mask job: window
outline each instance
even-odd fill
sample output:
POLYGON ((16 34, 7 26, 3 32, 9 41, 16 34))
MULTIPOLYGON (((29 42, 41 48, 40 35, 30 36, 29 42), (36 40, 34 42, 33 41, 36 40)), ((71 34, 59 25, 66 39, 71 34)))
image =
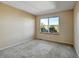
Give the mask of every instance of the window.
POLYGON ((59 17, 49 17, 51 18, 46 18, 40 19, 40 32, 47 33, 58 33, 59 31, 59 17))

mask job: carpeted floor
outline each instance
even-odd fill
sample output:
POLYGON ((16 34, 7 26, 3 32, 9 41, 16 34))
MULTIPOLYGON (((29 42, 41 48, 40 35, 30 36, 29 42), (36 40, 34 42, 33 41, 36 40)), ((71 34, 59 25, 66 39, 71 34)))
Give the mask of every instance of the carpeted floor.
POLYGON ((40 40, 33 40, 27 43, 21 44, 14 47, 13 47, 0 51, 0 58, 73 58, 77 57, 77 55, 74 48, 71 46, 57 43, 51 42, 40 40))

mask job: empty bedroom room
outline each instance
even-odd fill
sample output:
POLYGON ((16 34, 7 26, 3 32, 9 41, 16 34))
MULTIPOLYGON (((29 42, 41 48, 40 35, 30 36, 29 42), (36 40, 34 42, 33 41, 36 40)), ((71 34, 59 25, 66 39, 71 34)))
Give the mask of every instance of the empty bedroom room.
POLYGON ((78 5, 79 7, 79 1, 0 1, 0 58, 78 58, 79 56, 79 39, 78 41, 79 35, 79 25, 78 27, 79 19, 79 10, 78 5))

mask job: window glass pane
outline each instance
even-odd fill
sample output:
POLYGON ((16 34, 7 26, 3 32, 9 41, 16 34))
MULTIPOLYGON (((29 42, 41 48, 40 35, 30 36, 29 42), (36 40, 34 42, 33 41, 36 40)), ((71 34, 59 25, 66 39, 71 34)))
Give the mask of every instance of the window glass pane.
POLYGON ((51 17, 53 18, 49 18, 49 24, 52 25, 59 25, 59 17, 51 17))
POLYGON ((59 17, 51 17, 53 18, 49 18, 49 32, 54 33, 59 32, 59 17))
POLYGON ((40 31, 43 32, 48 32, 49 28, 48 30, 48 18, 44 18, 46 19, 40 19, 40 31))

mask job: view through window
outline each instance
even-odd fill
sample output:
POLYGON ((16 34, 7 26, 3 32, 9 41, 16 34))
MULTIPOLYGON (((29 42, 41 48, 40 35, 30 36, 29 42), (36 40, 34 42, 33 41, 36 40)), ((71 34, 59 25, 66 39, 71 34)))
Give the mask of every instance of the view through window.
POLYGON ((44 18, 40 19, 40 30, 41 32, 50 33, 58 33, 59 31, 59 17, 51 17, 49 18, 44 18))

